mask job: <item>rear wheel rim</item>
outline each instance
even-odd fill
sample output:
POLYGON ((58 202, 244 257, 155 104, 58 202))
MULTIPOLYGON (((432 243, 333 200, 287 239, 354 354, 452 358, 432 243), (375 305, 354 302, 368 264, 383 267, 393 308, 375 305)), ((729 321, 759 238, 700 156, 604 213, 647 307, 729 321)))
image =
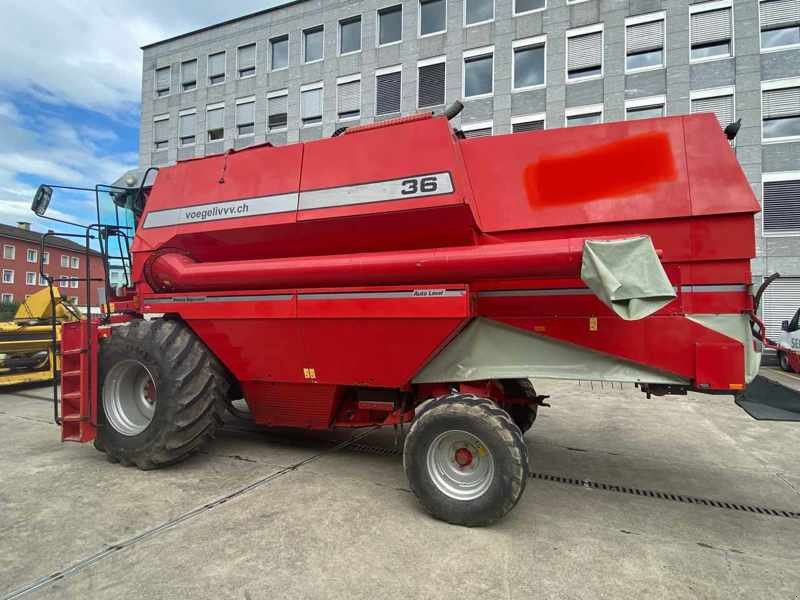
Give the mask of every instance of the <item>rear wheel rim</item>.
POLYGON ((137 360, 130 359, 118 362, 108 371, 103 384, 102 399, 105 415, 108 422, 117 432, 127 436, 135 436, 144 431, 152 421, 155 411, 157 398, 155 382, 151 373, 145 365, 137 360))
POLYGON ((460 430, 451 430, 439 434, 428 447, 426 464, 430 479, 440 492, 453 499, 463 501, 475 500, 485 494, 493 482, 495 469, 493 457, 488 447, 474 434, 460 430))

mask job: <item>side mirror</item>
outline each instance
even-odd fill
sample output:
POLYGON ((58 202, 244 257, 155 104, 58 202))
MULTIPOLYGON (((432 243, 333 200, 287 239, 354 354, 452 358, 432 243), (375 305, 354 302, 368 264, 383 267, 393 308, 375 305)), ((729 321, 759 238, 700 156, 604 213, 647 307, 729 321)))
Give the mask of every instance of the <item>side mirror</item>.
POLYGON ((51 199, 53 191, 51 187, 44 185, 40 185, 36 192, 30 209, 38 216, 41 217, 45 215, 51 199))
POLYGON ((784 320, 781 324, 781 329, 784 331, 788 332, 789 330, 789 322, 788 320, 784 320))

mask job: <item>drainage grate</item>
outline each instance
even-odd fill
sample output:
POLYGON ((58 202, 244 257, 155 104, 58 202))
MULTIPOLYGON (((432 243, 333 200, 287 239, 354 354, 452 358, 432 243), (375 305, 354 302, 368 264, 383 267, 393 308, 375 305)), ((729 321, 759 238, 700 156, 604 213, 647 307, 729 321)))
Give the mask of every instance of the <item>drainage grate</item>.
MULTIPOLYGON (((536 472, 530 472, 529 477, 534 479, 605 491, 613 492, 686 504, 702 506, 767 516, 795 519, 800 519, 800 513, 789 511, 756 506, 746 505, 730 502, 653 490, 625 486, 552 474, 536 472)), ((399 448, 385 447, 378 447, 360 443, 355 443, 348 446, 346 450, 382 456, 399 455, 403 452, 399 448)))
POLYGON ((583 479, 579 479, 544 473, 531 472, 529 478, 599 490, 621 493, 643 497, 696 505, 718 508, 741 512, 794 519, 800 519, 800 513, 783 510, 740 504, 730 502, 645 489, 635 488, 583 479))

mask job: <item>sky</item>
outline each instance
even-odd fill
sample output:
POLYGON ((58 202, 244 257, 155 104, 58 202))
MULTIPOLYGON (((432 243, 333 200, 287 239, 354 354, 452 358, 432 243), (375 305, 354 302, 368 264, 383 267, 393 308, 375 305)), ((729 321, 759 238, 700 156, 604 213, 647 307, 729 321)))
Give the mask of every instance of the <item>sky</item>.
MULTIPOLYGON (((127 170, 138 166, 138 137, 141 90, 141 46, 214 23, 280 4, 281 0, 243 0, 222 2, 215 0, 50 0, 44 1, 0 0, 0 13, 5 17, 0 41, 0 222, 12 224, 22 220, 32 222, 35 230, 59 229, 53 223, 35 217, 29 207, 36 188, 41 183, 82 187, 111 183, 127 170)), ((94 194, 55 192, 47 215, 87 223, 94 210, 94 194)))

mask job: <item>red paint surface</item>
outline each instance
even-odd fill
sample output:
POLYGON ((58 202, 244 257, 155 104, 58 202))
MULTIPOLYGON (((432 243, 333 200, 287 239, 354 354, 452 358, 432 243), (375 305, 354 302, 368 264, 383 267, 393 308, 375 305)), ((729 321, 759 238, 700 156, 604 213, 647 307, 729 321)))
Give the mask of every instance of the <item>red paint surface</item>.
POLYGON ((524 169, 525 188, 530 204, 537 205, 580 203, 605 198, 647 193, 655 191, 658 185, 675 181, 677 172, 668 134, 664 131, 640 134, 575 152, 563 151, 559 153, 545 154, 524 169), (619 165, 629 165, 634 168, 621 169, 619 165))

